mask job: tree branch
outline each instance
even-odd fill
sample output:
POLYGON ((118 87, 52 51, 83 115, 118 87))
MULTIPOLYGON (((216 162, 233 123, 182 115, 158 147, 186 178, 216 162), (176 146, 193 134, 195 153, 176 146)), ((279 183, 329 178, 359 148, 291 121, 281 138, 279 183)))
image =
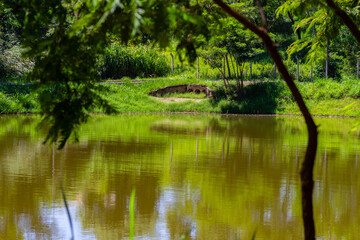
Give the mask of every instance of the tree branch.
POLYGON ((261 17, 263 23, 263 27, 268 31, 267 22, 266 16, 260 3, 259 0, 254 1, 256 2, 256 4, 258 7, 261 17))
POLYGON ((276 44, 272 40, 265 29, 256 25, 230 7, 221 0, 212 0, 216 4, 232 17, 242 24, 261 38, 264 44, 268 50, 278 69, 289 88, 306 122, 308 134, 308 143, 305 157, 300 174, 301 178, 302 200, 302 206, 305 240, 315 240, 315 226, 313 216, 313 210, 312 195, 314 182, 313 179, 313 171, 317 148, 318 136, 317 128, 309 111, 298 89, 283 62, 277 50, 276 44))
POLYGON ((327 4, 330 8, 334 10, 335 13, 343 22, 349 29, 358 42, 360 43, 360 32, 358 28, 353 21, 346 12, 339 7, 333 0, 325 0, 327 4))
MULTIPOLYGON (((293 25, 295 24, 294 18, 293 17, 289 11, 288 14, 288 15, 293 25)), ((301 38, 301 34, 300 29, 299 27, 296 31, 299 41, 301 38)))

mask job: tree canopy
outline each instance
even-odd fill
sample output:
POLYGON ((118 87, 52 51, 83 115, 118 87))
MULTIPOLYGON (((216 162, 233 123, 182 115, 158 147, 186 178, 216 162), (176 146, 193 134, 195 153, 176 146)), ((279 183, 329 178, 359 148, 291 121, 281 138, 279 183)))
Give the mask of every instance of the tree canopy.
MULTIPOLYGON (((226 16, 221 9, 208 0, 160 1, 129 0, 125 1, 114 0, 100 1, 83 0, 79 1, 70 0, 66 1, 6 0, 0 6, 0 15, 6 18, 2 26, 17 36, 26 52, 26 56, 35 61, 35 65, 29 77, 30 80, 39 82, 39 97, 44 122, 50 123, 50 129, 47 140, 58 141, 60 149, 75 129, 88 118, 90 112, 99 111, 110 113, 117 111, 106 100, 106 88, 102 85, 96 84, 101 80, 96 69, 98 56, 103 54, 107 46, 114 41, 125 43, 131 42, 135 44, 150 40, 150 44, 158 44, 161 48, 175 42, 177 50, 185 50, 190 61, 195 61, 198 47, 210 50, 216 48, 221 52, 228 52, 235 56, 238 62, 246 61, 264 53, 263 46, 256 37, 233 19, 226 16)), ((353 37, 345 31, 341 22, 327 5, 326 0, 308 1, 262 1, 258 2, 262 7, 262 15, 256 2, 250 1, 230 1, 226 2, 253 22, 264 27, 278 44, 280 52, 288 47, 288 54, 303 51, 307 56, 308 63, 326 58, 325 50, 327 39, 335 37, 344 43, 353 37), (294 36, 290 37, 292 31, 299 31, 302 38, 295 40, 294 36)), ((338 4, 358 23, 358 4, 353 1, 338 1, 338 4)), ((340 48, 338 55, 357 55, 357 44, 353 47, 340 48)), ((330 47, 337 47, 338 41, 330 47)))
MULTIPOLYGON (((308 130, 309 140, 304 161, 301 169, 303 214, 305 234, 305 239, 315 239, 315 229, 312 206, 312 194, 314 182, 312 177, 317 147, 317 127, 278 50, 278 44, 274 42, 277 33, 281 35, 282 25, 276 23, 275 10, 277 8, 276 16, 282 18, 283 22, 291 22, 298 37, 287 50, 289 55, 305 50, 308 62, 312 62, 329 58, 328 50, 331 39, 338 38, 346 43, 352 36, 342 28, 344 23, 356 40, 360 43, 359 20, 359 2, 349 0, 340 0, 335 3, 331 0, 289 0, 282 3, 278 1, 261 2, 257 0, 255 4, 250 1, 213 1, 218 7, 206 0, 167 1, 163 0, 152 1, 138 0, 74 1, 6 0, 4 4, 0 3, 0 17, 8 19, 0 26, 3 32, 21 36, 21 44, 26 50, 27 56, 35 61, 35 65, 29 76, 31 80, 38 81, 43 122, 51 125, 45 141, 59 142, 59 148, 63 147, 67 140, 80 124, 86 121, 90 112, 100 109, 107 113, 117 112, 108 102, 105 95, 106 87, 98 84, 99 74, 96 70, 98 56, 104 52, 107 45, 113 40, 127 43, 131 40, 136 42, 149 38, 161 47, 167 46, 171 40, 177 42, 177 49, 185 49, 191 62, 197 56, 196 47, 206 46, 208 41, 215 46, 235 55, 238 61, 251 58, 261 52, 258 41, 254 36, 257 35, 262 41, 290 89, 304 117, 308 130), (233 19, 226 19, 220 8, 245 27, 238 27, 233 19), (283 20, 287 15, 291 21, 283 20)), ((343 54, 351 53, 356 56, 358 49, 349 47, 344 49, 343 54)))
POLYGON ((108 113, 112 113, 116 110, 105 100, 104 93, 107 88, 99 84, 99 75, 96 69, 97 59, 114 37, 119 41, 126 43, 132 39, 141 38, 146 34, 150 36, 153 42, 157 42, 162 47, 167 46, 172 38, 178 41, 177 48, 186 50, 190 60, 194 60, 196 56, 196 48, 199 43, 198 39, 209 39, 209 31, 206 23, 209 18, 215 18, 220 12, 207 1, 196 2, 192 1, 147 1, 135 0, 121 1, 117 0, 101 1, 38 1, 22 0, 20 1, 6 1, 6 6, 10 7, 22 26, 21 38, 22 45, 26 50, 26 56, 35 60, 35 65, 29 76, 30 81, 39 81, 39 97, 43 119, 43 123, 50 123, 50 127, 46 141, 59 142, 58 148, 62 148, 71 134, 79 125, 87 120, 89 113, 98 110, 108 113))

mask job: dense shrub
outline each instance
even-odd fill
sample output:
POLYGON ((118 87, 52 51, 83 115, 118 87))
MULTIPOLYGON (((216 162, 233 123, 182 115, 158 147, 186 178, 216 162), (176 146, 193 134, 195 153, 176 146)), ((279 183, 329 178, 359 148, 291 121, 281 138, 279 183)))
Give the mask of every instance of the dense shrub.
POLYGON ((28 85, 14 84, 8 85, 4 84, 0 84, 0 114, 19 113, 31 113, 38 112, 39 108, 39 104, 37 100, 37 96, 35 92, 32 92, 34 86, 28 85))
POLYGON ((23 49, 20 48, 20 46, 13 46, 12 48, 6 49, 1 49, 0 54, 0 79, 11 78, 11 77, 18 78, 23 76, 29 72, 32 68, 34 64, 34 63, 28 59, 24 59, 22 56, 23 49))
POLYGON ((102 78, 107 79, 119 79, 126 76, 127 77, 135 78, 136 77, 156 77, 163 76, 170 71, 170 67, 164 55, 160 53, 156 50, 145 47, 131 48, 119 45, 114 44, 107 48, 104 55, 100 58, 99 65, 99 71, 102 78))

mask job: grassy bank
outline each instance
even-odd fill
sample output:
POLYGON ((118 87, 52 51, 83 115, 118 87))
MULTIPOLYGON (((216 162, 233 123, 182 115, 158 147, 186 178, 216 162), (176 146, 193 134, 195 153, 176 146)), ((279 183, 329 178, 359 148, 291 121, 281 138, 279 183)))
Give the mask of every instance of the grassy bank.
MULTIPOLYGON (((183 79, 168 80, 164 79, 155 79, 147 81, 146 80, 141 83, 131 83, 126 79, 123 84, 106 84, 109 88, 109 93, 104 97, 120 112, 201 112, 227 113, 248 114, 300 114, 300 113, 287 87, 282 81, 261 83, 245 87, 244 91, 241 97, 225 96, 221 81, 209 81, 194 79, 183 80, 183 79), (218 99, 210 99, 204 98, 199 102, 192 101, 191 98, 199 99, 201 96, 194 97, 190 94, 185 94, 167 95, 164 97, 171 97, 184 98, 188 99, 187 101, 175 102, 167 102, 161 101, 157 98, 149 96, 149 91, 171 85, 182 84, 185 83, 200 84, 205 84, 213 89, 217 89, 218 99)), ((304 97, 309 108, 314 115, 348 116, 360 116, 360 87, 357 80, 348 79, 341 82, 337 82, 329 80, 318 80, 313 83, 296 83, 304 97)), ((32 90, 32 86, 22 85, 0 85, 0 113, 35 113, 39 112, 39 107, 36 99, 37 95, 32 90)))
MULTIPOLYGON (((175 80, 171 81, 165 80, 149 81, 139 84, 110 85, 112 93, 108 95, 109 101, 115 105, 120 112, 204 112, 227 113, 252 114, 300 114, 290 92, 287 87, 282 81, 276 82, 270 82, 247 86, 244 90, 243 96, 239 99, 230 97, 221 96, 221 90, 222 82, 207 81, 201 80, 191 79, 189 80, 175 80), (153 97, 147 95, 148 91, 170 85, 181 84, 185 83, 204 84, 214 89, 219 87, 220 97, 217 99, 205 99, 200 102, 190 101, 165 103, 153 97)), ((358 99, 360 96, 360 87, 356 80, 345 80, 342 82, 319 80, 314 83, 299 83, 297 84, 307 103, 313 115, 354 116, 360 116, 360 103, 358 99)), ((166 97, 180 97, 189 98, 188 94, 177 94, 173 95, 166 95, 166 97)))

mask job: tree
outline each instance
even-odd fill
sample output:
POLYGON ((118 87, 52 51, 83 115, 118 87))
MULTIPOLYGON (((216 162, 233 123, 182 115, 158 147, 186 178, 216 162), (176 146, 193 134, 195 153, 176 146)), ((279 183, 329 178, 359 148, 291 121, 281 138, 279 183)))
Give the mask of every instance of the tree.
POLYGON ((233 9, 221 0, 214 0, 215 3, 220 6, 223 10, 261 38, 274 61, 278 69, 293 95, 296 102, 306 122, 308 134, 308 143, 305 158, 302 165, 300 174, 301 178, 302 206, 303 215, 304 233, 306 240, 315 240, 315 226, 313 216, 313 212, 312 195, 314 182, 313 179, 313 171, 317 148, 317 136, 318 134, 316 125, 300 93, 282 60, 280 55, 277 50, 277 46, 272 40, 269 35, 267 29, 260 27, 253 23, 233 9))
POLYGON ((338 35, 340 23, 334 14, 329 14, 324 8, 312 7, 307 4, 304 4, 300 1, 287 1, 277 9, 277 16, 282 15, 296 16, 297 21, 292 20, 294 31, 298 34, 298 39, 291 44, 287 50, 289 56, 296 54, 301 51, 306 51, 306 63, 313 65, 313 64, 325 62, 325 77, 328 77, 329 53, 330 39, 334 38, 338 35), (302 34, 299 34, 301 30, 302 34))
MULTIPOLYGON (((32 1, 28 0, 6 2, 15 8, 21 6, 18 14, 20 19, 24 19, 23 40, 23 46, 31 48, 28 55, 34 58, 36 62, 34 70, 30 76, 34 80, 40 80, 40 99, 44 121, 52 123, 46 140, 57 142, 60 138, 59 148, 63 147, 70 135, 78 125, 86 121, 91 111, 100 106, 105 112, 110 113, 116 110, 109 105, 102 94, 104 87, 97 84, 98 76, 94 69, 96 56, 100 54, 108 43, 107 36, 110 32, 116 34, 124 43, 142 31, 151 33, 152 38, 156 40, 163 46, 168 43, 171 35, 179 37, 179 48, 185 48, 191 58, 196 52, 196 45, 195 36, 206 36, 205 19, 209 19, 216 11, 209 1, 146 1, 134 0, 121 2, 117 0, 99 1, 32 1)), ((305 239, 315 239, 315 230, 312 211, 313 169, 317 147, 317 128, 305 103, 282 60, 278 52, 277 47, 269 35, 264 12, 260 9, 264 27, 260 27, 230 7, 231 3, 227 4, 220 0, 213 0, 217 5, 251 31, 261 38, 292 93, 305 119, 309 136, 305 159, 302 166, 301 173, 303 217, 305 234, 305 239)), ((360 43, 360 34, 353 21, 331 0, 327 0, 320 6, 329 6, 343 20, 360 43)), ((319 5, 320 1, 313 1, 319 5)))
MULTIPOLYGON (((333 44, 337 45, 338 41, 342 39, 337 37, 343 33, 343 23, 345 19, 351 26, 350 32, 352 32, 357 28, 354 22, 350 24, 351 18, 359 24, 358 3, 351 1, 338 1, 341 6, 346 9, 346 12, 340 9, 340 8, 336 3, 331 0, 320 0, 312 1, 308 0, 302 1, 297 0, 293 1, 287 0, 277 10, 277 16, 290 14, 295 16, 299 20, 293 23, 294 31, 303 30, 302 38, 297 40, 291 44, 287 51, 290 56, 304 49, 307 52, 306 57, 306 62, 310 64, 325 62, 325 76, 339 77, 339 74, 336 74, 336 67, 334 62, 330 61, 331 55, 330 49, 333 44)), ((342 51, 343 45, 338 51, 342 51)))
MULTIPOLYGON (((27 55, 35 59, 35 66, 30 76, 31 80, 39 80, 41 110, 44 122, 50 123, 50 128, 46 139, 55 142, 59 141, 59 148, 63 147, 70 136, 80 124, 86 121, 90 112, 99 107, 108 114, 116 111, 103 97, 104 87, 97 84, 98 76, 95 70, 96 58, 104 49, 107 44, 107 36, 110 32, 116 35, 125 43, 142 31, 148 33, 163 46, 169 42, 170 35, 179 37, 179 48, 185 48, 190 58, 196 54, 194 36, 206 36, 205 19, 215 15, 217 11, 209 1, 147 1, 133 0, 121 2, 117 0, 101 1, 49 1, 31 0, 13 1, 6 1, 13 9, 21 7, 18 13, 19 19, 24 19, 22 36, 23 40, 23 46, 29 48, 27 55), (207 15, 202 10, 207 10, 207 15)), ((317 146, 317 128, 297 88, 283 63, 274 43, 265 28, 259 27, 238 13, 220 0, 213 1, 238 21, 261 38, 293 94, 303 114, 308 127, 309 139, 306 155, 301 174, 302 183, 305 235, 307 240, 314 235, 314 227, 312 215, 312 191, 313 187, 312 172, 317 146)), ((262 20, 266 19, 263 11, 261 11, 262 20)), ((263 26, 267 27, 265 20, 263 26)))
POLYGON ((245 29, 232 19, 227 18, 222 20, 224 21, 222 30, 224 31, 220 39, 217 39, 216 44, 220 47, 224 48, 230 56, 231 63, 235 62, 234 73, 236 76, 239 91, 243 90, 243 75, 246 62, 253 60, 256 56, 263 52, 263 46, 254 33, 246 29, 245 29), (239 77, 241 81, 241 86, 239 83, 239 77), (234 58, 234 61, 231 59, 234 58))
POLYGON ((344 71, 348 72, 349 73, 355 74, 355 70, 356 70, 356 74, 359 78, 359 60, 360 46, 355 38, 346 26, 342 26, 342 28, 336 42, 334 44, 335 47, 344 60, 343 62, 344 66, 344 71))
POLYGON ((25 61, 21 59, 20 38, 22 27, 19 21, 14 14, 15 10, 6 6, 2 1, 0 4, 0 78, 5 78, 22 75, 26 73, 31 67, 31 61, 25 61))
POLYGON ((186 49, 190 59, 194 60, 196 56, 196 36, 201 36, 206 39, 208 33, 205 20, 216 13, 206 0, 200 5, 191 1, 153 1, 133 0, 121 1, 117 0, 101 1, 84 0, 80 1, 71 0, 67 1, 58 1, 22 0, 18 1, 6 0, 5 3, 13 9, 18 9, 17 18, 22 20, 23 30, 21 35, 23 48, 28 49, 25 55, 35 60, 35 66, 28 78, 33 81, 39 81, 39 98, 41 106, 42 123, 51 124, 45 142, 59 142, 58 148, 62 148, 72 133, 77 138, 76 130, 79 125, 87 121, 90 112, 99 109, 107 113, 113 113, 117 111, 105 99, 106 86, 97 84, 99 76, 96 70, 96 60, 109 43, 107 36, 111 34, 116 35, 121 42, 126 43, 131 39, 143 34, 151 34, 151 38, 163 47, 167 45, 172 37, 179 39, 178 44, 178 49, 186 49))
MULTIPOLYGON (((208 50, 202 51, 202 55, 208 64, 214 68, 218 68, 223 77, 226 91, 228 91, 229 82, 225 80, 226 71, 222 70, 222 61, 224 57, 228 68, 228 75, 231 79, 231 71, 237 83, 237 92, 240 94, 243 87, 243 83, 245 63, 254 59, 258 55, 264 52, 262 43, 252 32, 246 29, 233 19, 226 17, 219 18, 219 24, 210 24, 212 25, 210 29, 212 32, 210 42, 204 47, 208 50)), ((237 4, 237 8, 244 7, 244 4, 237 4)))

